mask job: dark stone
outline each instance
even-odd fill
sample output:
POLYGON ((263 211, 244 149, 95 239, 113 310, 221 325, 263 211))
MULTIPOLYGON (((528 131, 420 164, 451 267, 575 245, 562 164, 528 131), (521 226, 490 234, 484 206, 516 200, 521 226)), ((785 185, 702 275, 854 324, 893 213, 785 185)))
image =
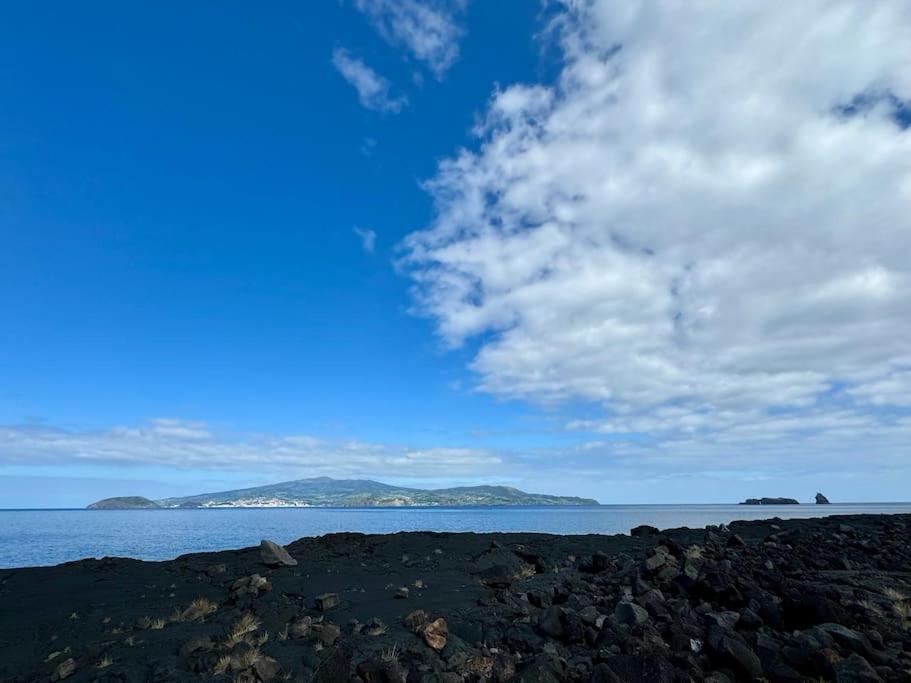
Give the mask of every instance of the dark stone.
POLYGON ((602 663, 595 666, 590 679, 591 683, 624 683, 610 668, 607 664, 602 663))
POLYGON ((334 647, 329 650, 319 663, 314 672, 313 683, 348 683, 350 677, 351 653, 347 648, 341 647, 334 647))
POLYGON ((817 492, 815 498, 816 504, 829 504, 830 502, 824 494, 817 492))
POLYGON ((666 658, 659 656, 645 656, 620 655, 609 657, 605 663, 618 679, 626 683, 673 683, 675 679, 674 668, 666 658))
POLYGON ((745 542, 743 540, 738 534, 733 534, 727 538, 726 546, 730 548, 742 548, 746 546, 745 542))
POLYGON ((838 624, 848 621, 847 616, 839 604, 826 596, 817 594, 801 593, 799 597, 786 599, 783 605, 783 614, 785 623, 791 628, 804 629, 820 624, 829 622, 838 624))
POLYGON ((564 623, 564 609, 558 606, 551 606, 544 611, 538 621, 538 628, 545 634, 553 638, 561 638, 564 633, 563 625, 564 623))
POLYGON ((868 662, 861 656, 855 653, 835 664, 834 668, 835 672, 835 679, 836 683, 882 683, 882 679, 868 662))
POLYGON ((407 673, 398 661, 394 659, 388 660, 378 660, 362 662, 357 666, 357 674, 366 683, 401 683, 406 679, 407 673))
POLYGON ((646 536, 659 534, 660 530, 655 527, 648 525, 641 525, 631 529, 630 535, 634 537, 646 536))
POLYGON ((649 616, 647 611, 638 605, 627 602, 621 602, 616 605, 614 612, 614 616, 618 623, 632 626, 641 625, 649 621, 649 616))
POLYGON ((732 634, 725 633, 721 627, 714 626, 710 629, 709 642, 711 650, 720 663, 734 668, 739 674, 748 680, 752 680, 762 675, 762 665, 758 656, 744 643, 732 634))

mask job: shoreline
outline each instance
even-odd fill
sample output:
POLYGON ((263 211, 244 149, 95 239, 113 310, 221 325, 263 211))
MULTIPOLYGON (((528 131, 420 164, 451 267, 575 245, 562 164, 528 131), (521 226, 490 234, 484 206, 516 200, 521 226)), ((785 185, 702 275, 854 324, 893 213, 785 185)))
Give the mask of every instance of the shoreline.
POLYGON ((301 539, 285 546, 295 566, 266 566, 258 548, 196 553, 156 562, 119 558, 78 560, 54 566, 0 570, 0 681, 264 680, 385 681, 535 680, 672 681, 683 675, 719 683, 762 675, 771 680, 876 680, 908 680, 911 667, 911 514, 835 516, 739 521, 720 527, 671 529, 639 535, 557 535, 536 533, 402 532, 387 534, 340 533, 301 539), (235 633, 244 619, 250 631, 235 633))

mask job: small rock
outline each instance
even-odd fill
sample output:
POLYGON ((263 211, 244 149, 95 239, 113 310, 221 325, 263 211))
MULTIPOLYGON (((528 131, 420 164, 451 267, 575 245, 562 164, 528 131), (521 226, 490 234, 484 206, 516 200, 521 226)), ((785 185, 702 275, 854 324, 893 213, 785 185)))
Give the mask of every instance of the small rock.
POLYGON ((448 636, 448 628, 445 619, 438 618, 423 627, 422 634, 425 643, 434 650, 439 651, 445 647, 448 636))
POLYGON ((614 611, 614 616, 619 623, 630 625, 641 625, 648 622, 649 618, 648 612, 638 605, 628 602, 618 602, 614 611))
POLYGON ((424 610, 417 609, 408 614, 404 619, 404 624, 406 628, 413 632, 416 632, 427 622, 428 618, 424 610))
POLYGON ((275 678, 281 671, 281 667, 277 661, 271 657, 262 657, 253 664, 253 669, 261 682, 267 683, 275 678))
POLYGON ((198 651, 210 651, 216 646, 209 636, 195 636, 190 639, 180 647, 179 653, 181 657, 185 658, 198 651))
POLYGON ((373 637, 379 636, 385 634, 388 630, 387 626, 378 618, 371 618, 363 627, 362 631, 365 635, 373 637))
POLYGON ((292 558, 285 548, 269 540, 263 539, 260 544, 260 555, 262 562, 268 566, 276 567, 279 566, 295 566, 299 563, 293 558, 292 558))
POLYGON ((294 620, 289 624, 288 631, 289 638, 296 639, 301 639, 306 638, 310 634, 312 627, 312 618, 309 616, 305 616, 294 620))
POLYGON ((395 592, 394 597, 398 599, 407 599, 409 596, 409 588, 404 586, 398 588, 395 592))
POLYGON ((259 593, 271 591, 272 586, 265 578, 258 574, 254 574, 247 577, 241 577, 233 582, 230 589, 230 594, 232 598, 236 599, 244 595, 251 595, 258 596, 259 593))
POLYGON ((340 636, 341 632, 339 626, 330 622, 322 623, 318 634, 320 642, 326 647, 333 645, 340 636))
POLYGON ((314 601, 315 607, 320 611, 326 611, 338 605, 339 603, 338 595, 335 593, 325 593, 316 597, 314 601))
POLYGON ((554 605, 547 608, 541 615, 538 622, 538 628, 545 634, 553 638, 561 638, 563 635, 564 611, 562 607, 554 605))
POLYGON ((68 658, 56 667, 52 676, 53 681, 63 680, 71 676, 76 671, 76 665, 73 658, 68 658))

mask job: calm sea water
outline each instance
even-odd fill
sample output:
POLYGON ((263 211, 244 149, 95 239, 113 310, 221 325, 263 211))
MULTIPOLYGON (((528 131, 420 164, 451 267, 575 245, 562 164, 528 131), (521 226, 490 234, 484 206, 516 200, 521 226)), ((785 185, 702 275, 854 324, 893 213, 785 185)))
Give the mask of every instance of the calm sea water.
POLYGON ((98 511, 78 510, 0 510, 0 567, 4 568, 55 564, 87 557, 119 556, 153 560, 169 559, 184 553, 245 547, 258 544, 263 537, 285 544, 299 538, 337 532, 391 533, 401 531, 543 532, 561 534, 618 534, 642 523, 664 528, 688 526, 694 528, 741 519, 802 518, 838 514, 883 513, 911 513, 911 503, 884 504, 835 504, 827 506, 645 505, 582 507, 518 507, 342 509, 328 508, 98 511))

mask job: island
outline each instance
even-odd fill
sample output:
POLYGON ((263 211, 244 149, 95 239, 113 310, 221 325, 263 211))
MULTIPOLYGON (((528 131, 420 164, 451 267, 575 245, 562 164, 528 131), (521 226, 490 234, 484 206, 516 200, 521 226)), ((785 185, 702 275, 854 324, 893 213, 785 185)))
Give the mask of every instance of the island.
POLYGON ((88 509, 215 508, 275 507, 388 507, 457 506, 571 506, 599 505, 598 501, 588 498, 529 493, 507 486, 484 486, 456 487, 430 490, 395 486, 371 480, 339 480, 327 477, 316 477, 228 491, 170 498, 154 501, 139 497, 110 498, 90 504, 88 509))
POLYGON ((749 498, 739 504, 742 505, 796 505, 800 503, 797 500, 792 498, 778 497, 764 497, 762 498, 749 498))
POLYGON ((113 510, 136 509, 159 509, 162 507, 157 503, 147 498, 139 496, 125 496, 123 497, 115 497, 103 499, 88 505, 86 509, 99 510, 113 510))

